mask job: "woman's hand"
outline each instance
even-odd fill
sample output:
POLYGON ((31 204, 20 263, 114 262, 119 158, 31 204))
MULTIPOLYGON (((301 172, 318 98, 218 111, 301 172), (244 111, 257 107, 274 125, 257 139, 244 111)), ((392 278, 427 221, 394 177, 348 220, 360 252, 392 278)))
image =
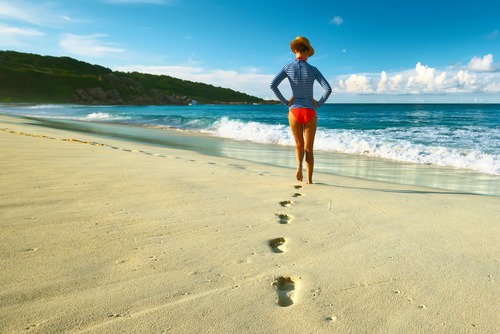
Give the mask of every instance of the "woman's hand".
POLYGON ((291 97, 288 102, 288 105, 287 106, 289 107, 293 104, 294 98, 295 97, 291 97))

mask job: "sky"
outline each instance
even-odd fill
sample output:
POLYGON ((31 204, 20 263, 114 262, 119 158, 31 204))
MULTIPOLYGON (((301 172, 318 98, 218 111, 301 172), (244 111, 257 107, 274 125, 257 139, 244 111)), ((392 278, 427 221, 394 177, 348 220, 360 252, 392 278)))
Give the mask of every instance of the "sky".
MULTIPOLYGON (((307 61, 319 69, 332 86, 333 92, 327 103, 432 103, 449 102, 453 103, 500 102, 500 0, 323 0, 107 0, 0 0, 0 49, 54 56, 67 56, 93 64, 101 65, 117 71, 161 74, 232 89, 266 99, 275 99, 269 87, 271 80, 284 65, 295 59, 288 45, 297 35, 308 37, 316 53, 307 61)), ((315 87, 315 96, 319 97, 323 91, 319 85, 315 87)), ((286 95, 289 91, 285 81, 280 87, 286 95)))

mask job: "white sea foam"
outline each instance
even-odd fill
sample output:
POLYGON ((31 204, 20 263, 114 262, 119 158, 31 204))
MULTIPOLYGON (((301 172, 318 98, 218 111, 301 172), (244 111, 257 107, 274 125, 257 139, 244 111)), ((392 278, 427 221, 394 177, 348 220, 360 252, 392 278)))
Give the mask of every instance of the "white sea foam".
POLYGON ((474 170, 480 172, 489 174, 500 175, 500 156, 483 152, 478 149, 466 148, 456 148, 443 145, 438 141, 422 143, 422 137, 394 138, 392 132, 384 130, 373 132, 345 130, 319 130, 316 139, 316 148, 321 150, 368 156, 406 162, 422 164, 428 164, 474 170))
POLYGON ((288 127, 283 125, 271 125, 254 122, 244 122, 237 120, 231 120, 226 117, 224 117, 213 124, 213 128, 211 132, 218 136, 238 140, 243 140, 261 143, 270 143, 284 145, 290 145, 294 142, 288 130, 288 127))
MULTIPOLYGON (((420 164, 427 164, 459 168, 472 170, 487 174, 500 175, 500 155, 488 152, 488 147, 493 147, 492 152, 498 152, 495 146, 500 133, 481 133, 480 129, 475 128, 451 130, 444 128, 425 128, 366 130, 348 130, 319 128, 316 135, 315 148, 317 150, 367 156, 420 164)), ((294 142, 287 125, 269 125, 256 122, 243 122, 225 117, 214 123, 211 131, 214 135, 235 140, 243 140, 261 143, 271 143, 292 146, 294 142)))
POLYGON ((130 117, 128 116, 122 116, 114 114, 99 112, 95 112, 88 115, 83 119, 87 120, 100 121, 104 121, 123 120, 130 119, 130 117))
POLYGON ((40 105, 36 105, 25 107, 28 109, 40 110, 47 109, 67 109, 68 107, 68 105, 52 104, 44 104, 40 105))

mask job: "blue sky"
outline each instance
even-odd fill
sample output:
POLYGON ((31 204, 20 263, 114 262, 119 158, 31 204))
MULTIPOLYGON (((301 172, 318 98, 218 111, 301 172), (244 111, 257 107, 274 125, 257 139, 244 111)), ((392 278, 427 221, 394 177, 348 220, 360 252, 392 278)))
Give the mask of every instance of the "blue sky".
POLYGON ((378 0, 322 1, 232 0, 0 0, 0 49, 56 56, 67 56, 116 70, 163 74, 233 89, 264 98, 274 98, 269 88, 269 82, 285 63, 293 60, 294 56, 289 49, 289 42, 299 35, 307 36, 317 52, 308 61, 320 69, 335 90, 328 102, 500 102, 500 0, 378 0))

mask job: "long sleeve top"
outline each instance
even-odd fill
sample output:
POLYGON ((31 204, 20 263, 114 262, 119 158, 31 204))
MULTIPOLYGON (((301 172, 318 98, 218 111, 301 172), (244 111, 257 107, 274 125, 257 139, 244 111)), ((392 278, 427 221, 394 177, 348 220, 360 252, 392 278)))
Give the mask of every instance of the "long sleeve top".
POLYGON ((332 91, 331 87, 328 82, 317 68, 307 63, 305 60, 298 58, 293 62, 285 65, 272 81, 270 87, 276 96, 284 105, 288 105, 288 101, 279 90, 278 85, 287 77, 291 86, 291 87, 294 100, 289 109, 298 108, 306 108, 317 109, 312 101, 313 97, 313 87, 315 79, 323 87, 324 91, 323 95, 317 102, 318 106, 322 106, 326 102, 332 91))

